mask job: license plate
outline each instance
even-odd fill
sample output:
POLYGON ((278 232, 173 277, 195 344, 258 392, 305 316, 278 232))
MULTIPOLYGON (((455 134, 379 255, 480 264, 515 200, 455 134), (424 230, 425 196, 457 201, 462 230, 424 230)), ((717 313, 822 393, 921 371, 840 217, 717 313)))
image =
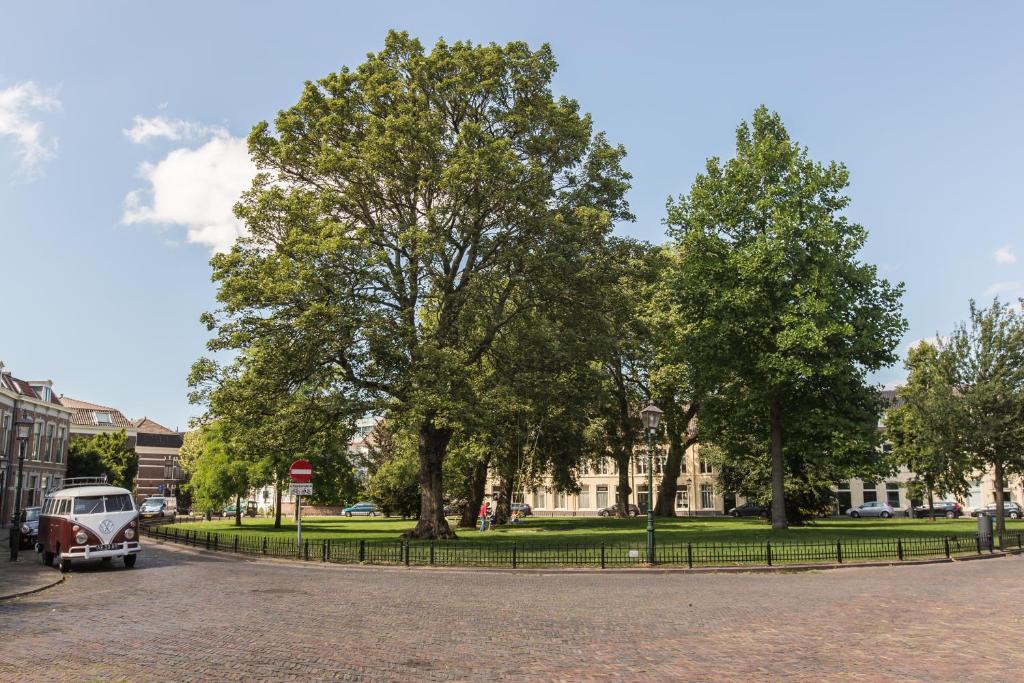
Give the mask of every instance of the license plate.
POLYGON ((92 551, 101 551, 114 550, 121 549, 121 544, 117 543, 112 543, 110 544, 100 545, 93 547, 92 551))

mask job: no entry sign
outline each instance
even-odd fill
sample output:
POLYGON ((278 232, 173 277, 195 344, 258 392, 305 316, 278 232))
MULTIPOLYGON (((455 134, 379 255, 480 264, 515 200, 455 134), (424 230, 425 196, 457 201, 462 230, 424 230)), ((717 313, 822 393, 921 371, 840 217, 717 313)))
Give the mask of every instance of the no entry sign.
POLYGON ((312 468, 310 462, 304 459, 300 459, 293 462, 290 467, 289 473, 292 480, 295 483, 303 484, 310 483, 312 475, 312 468))

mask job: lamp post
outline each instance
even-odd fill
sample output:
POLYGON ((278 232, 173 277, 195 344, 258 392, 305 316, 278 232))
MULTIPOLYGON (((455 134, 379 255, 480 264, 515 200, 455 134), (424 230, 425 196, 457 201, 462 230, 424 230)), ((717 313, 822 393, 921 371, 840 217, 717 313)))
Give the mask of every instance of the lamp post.
POLYGON ((24 418, 15 421, 15 432, 19 445, 18 465, 15 496, 12 507, 12 514, 10 532, 10 561, 17 561, 20 547, 20 521, 23 466, 27 443, 33 422, 24 418))
POLYGON ((663 411, 651 403, 640 412, 647 435, 648 455, 648 483, 647 528, 647 561, 649 565, 655 565, 655 535, 653 501, 654 497, 653 472, 654 437, 660 421, 663 411))

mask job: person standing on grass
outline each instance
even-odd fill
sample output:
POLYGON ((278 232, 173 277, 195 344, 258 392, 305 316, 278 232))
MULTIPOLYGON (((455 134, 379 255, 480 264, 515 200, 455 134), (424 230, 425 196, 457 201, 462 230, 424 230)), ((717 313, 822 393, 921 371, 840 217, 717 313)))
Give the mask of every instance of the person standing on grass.
POLYGON ((480 532, 486 531, 487 517, 487 503, 482 501, 479 513, 480 521, 480 532))

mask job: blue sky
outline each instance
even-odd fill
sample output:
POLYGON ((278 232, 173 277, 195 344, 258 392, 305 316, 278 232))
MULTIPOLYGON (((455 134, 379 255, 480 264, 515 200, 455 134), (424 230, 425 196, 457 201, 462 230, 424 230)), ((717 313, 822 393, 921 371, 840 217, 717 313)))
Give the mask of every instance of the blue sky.
MULTIPOLYGON (((252 125, 296 101, 303 82, 361 62, 392 27, 407 30, 428 44, 443 36, 448 40, 549 42, 560 64, 555 89, 578 100, 610 138, 627 146, 635 223, 619 226, 618 232, 660 242, 666 197, 684 192, 708 155, 730 155, 735 125, 762 103, 780 112, 790 131, 819 160, 844 160, 852 174, 850 216, 871 231, 864 255, 889 278, 906 282, 905 311, 911 325, 904 344, 947 331, 966 314, 968 299, 1024 295, 1024 220, 1016 204, 1023 185, 1024 5, 1017 3, 880 2, 876 3, 765 2, 649 3, 549 2, 460 3, 453 2, 323 3, 300 2, 50 3, 0 2, 0 269, 7 300, 0 324, 0 359, 21 378, 53 378, 58 391, 182 428, 196 411, 186 400, 185 376, 208 338, 197 317, 214 303, 207 258, 237 230, 230 217, 232 194, 249 172, 241 141, 252 125)), ((899 380, 901 368, 878 375, 883 383, 899 380)))

